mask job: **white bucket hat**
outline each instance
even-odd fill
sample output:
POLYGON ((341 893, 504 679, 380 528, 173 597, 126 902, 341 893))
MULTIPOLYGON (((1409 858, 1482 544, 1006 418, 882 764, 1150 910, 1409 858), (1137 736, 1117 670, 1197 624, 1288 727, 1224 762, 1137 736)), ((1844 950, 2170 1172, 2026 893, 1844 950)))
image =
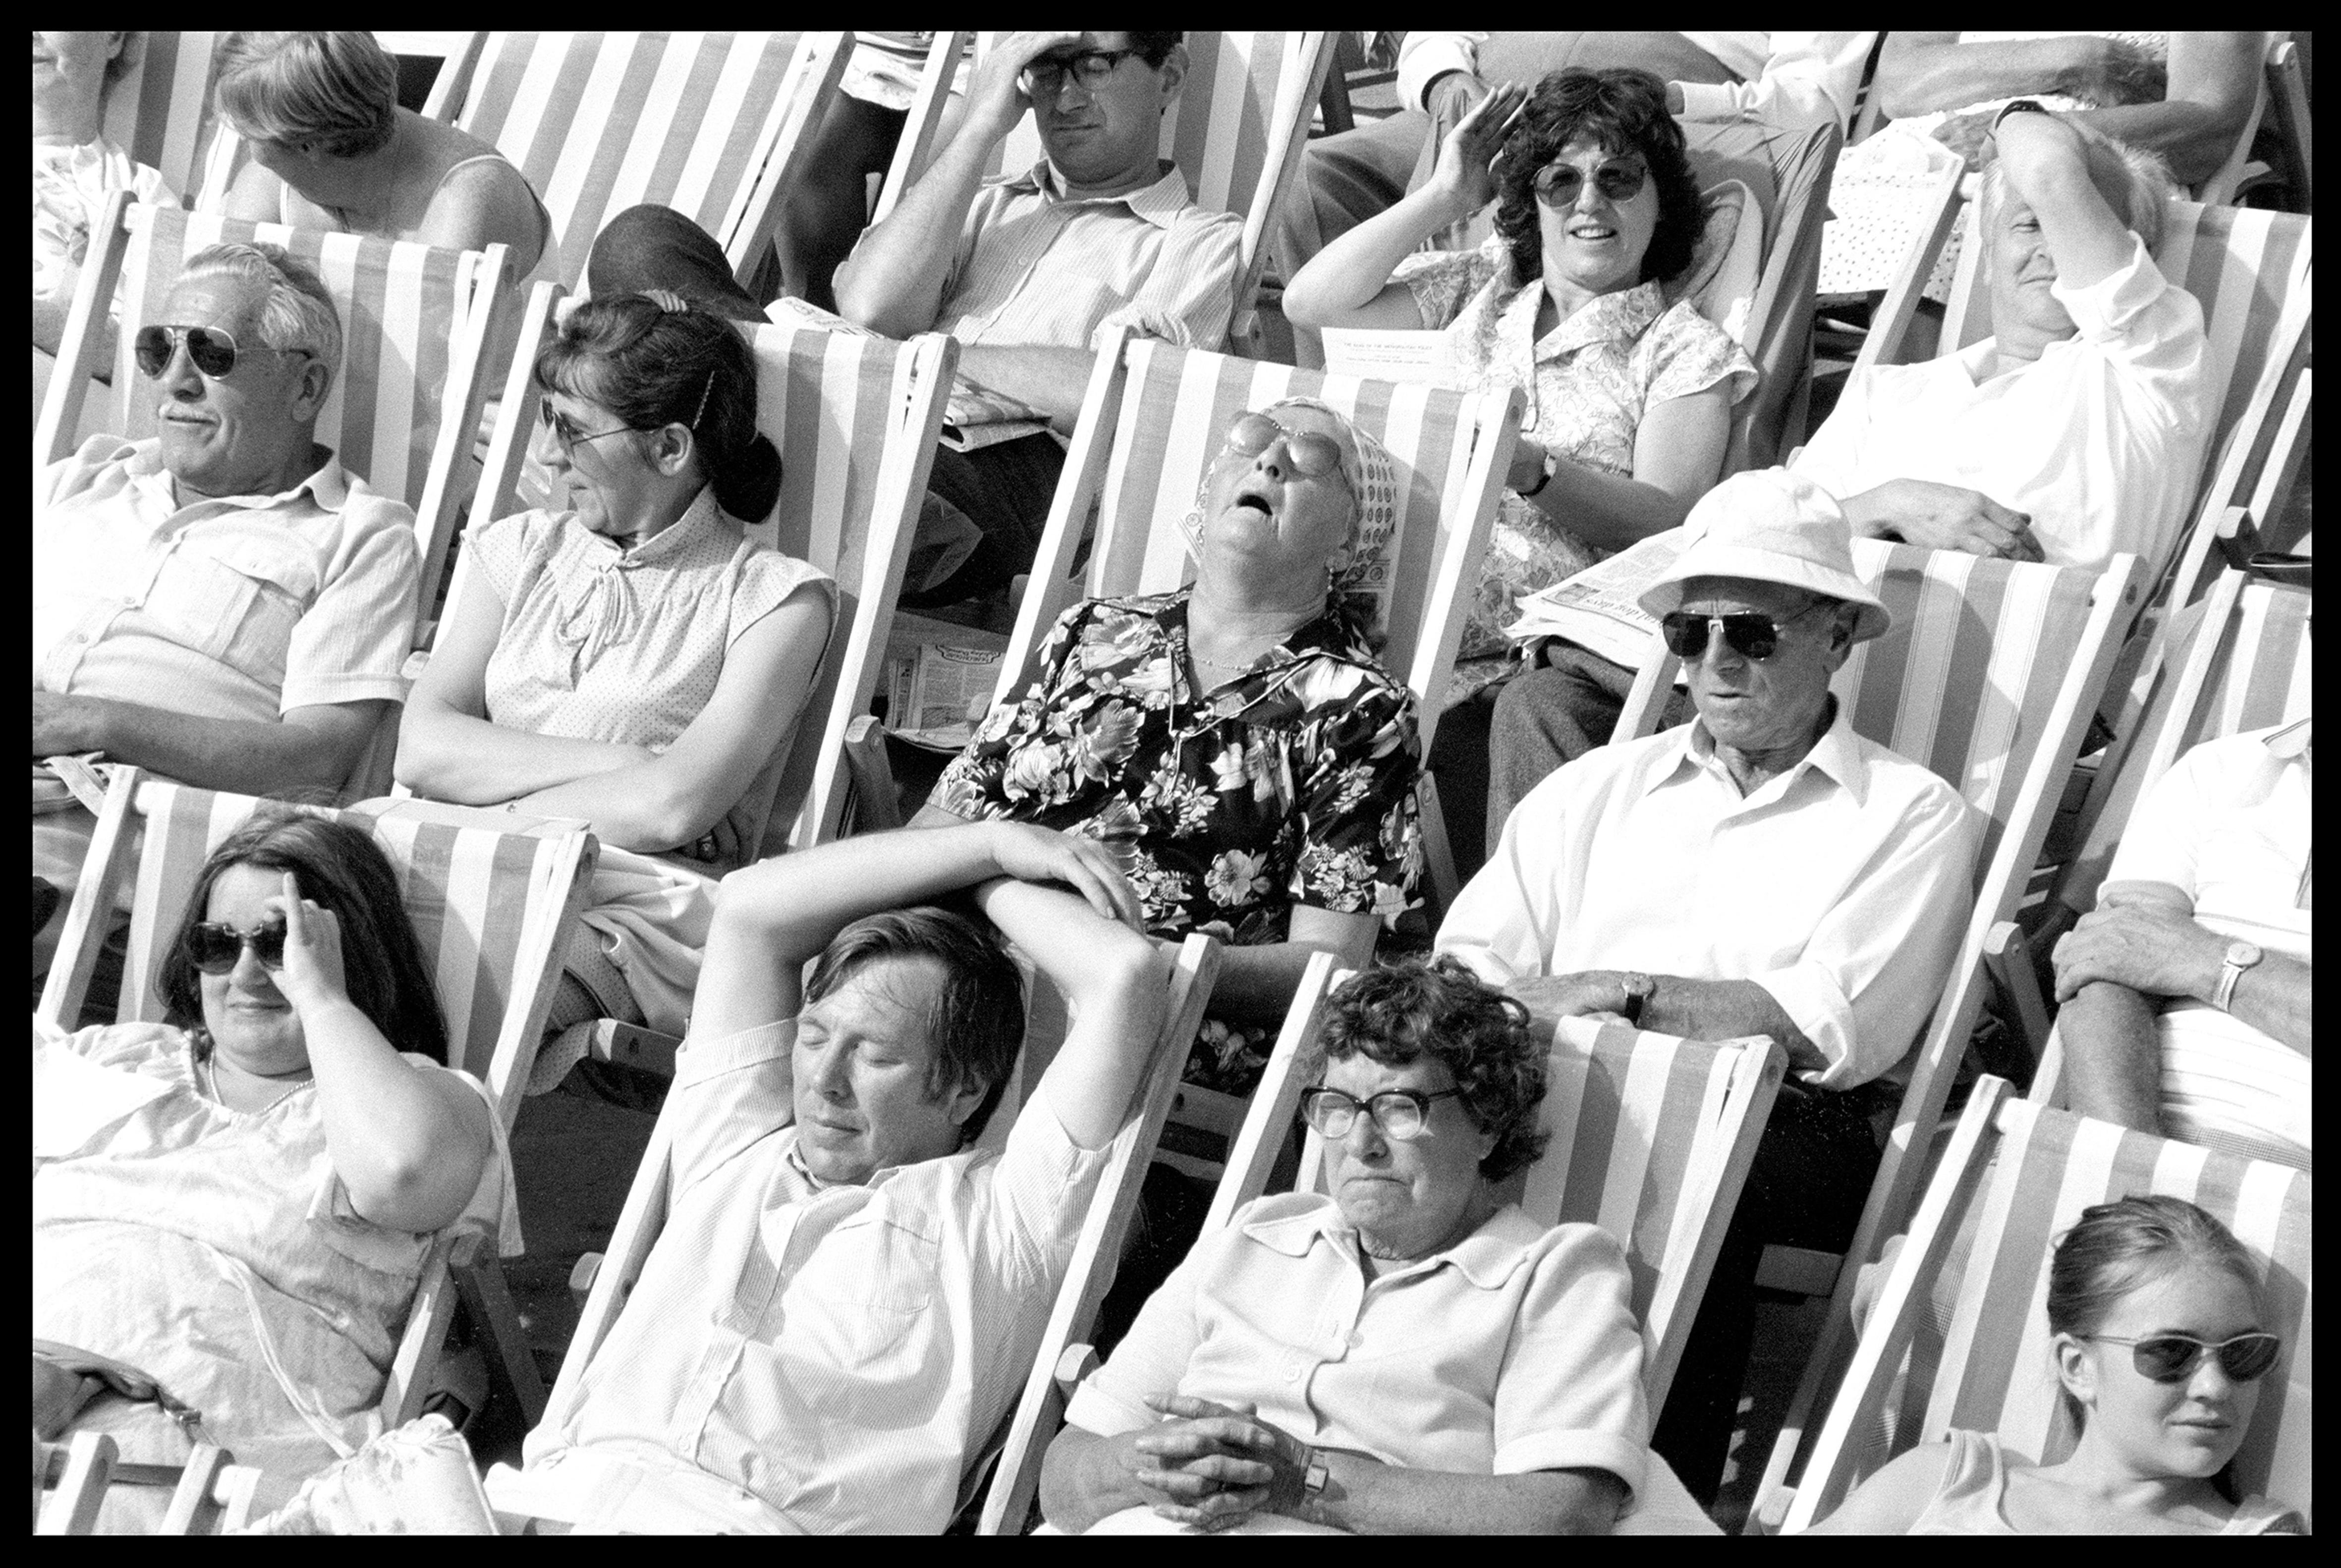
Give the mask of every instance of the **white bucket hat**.
POLYGON ((1641 609, 1659 618, 1681 608, 1684 584, 1694 578, 1735 579, 1779 583, 1860 607, 1853 640, 1867 640, 1883 635, 1891 626, 1890 612, 1853 571, 1850 525, 1836 501, 1815 484, 1780 467, 1744 472, 1718 483, 1691 509, 1683 527, 1689 541, 1679 558, 1639 597, 1641 609))

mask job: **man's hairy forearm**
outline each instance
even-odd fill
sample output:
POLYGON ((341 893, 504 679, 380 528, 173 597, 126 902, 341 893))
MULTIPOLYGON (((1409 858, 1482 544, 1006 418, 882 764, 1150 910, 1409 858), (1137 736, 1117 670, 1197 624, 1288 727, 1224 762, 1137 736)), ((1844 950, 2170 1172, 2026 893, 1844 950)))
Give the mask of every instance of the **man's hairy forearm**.
POLYGON ((2108 981, 2096 981, 2083 987, 2059 1011, 2057 1025, 2066 1060, 2067 1101, 2076 1113, 2160 1136, 2159 1054, 2155 1036, 2155 1003, 2134 989, 2108 981))
MULTIPOLYGON (((78 727, 82 743, 60 749, 104 751, 112 759, 145 768, 203 788, 256 795, 278 794, 302 789, 336 789, 344 782, 374 725, 369 721, 354 727, 354 739, 316 730, 291 718, 274 722, 232 720, 201 717, 122 700, 79 699, 84 721, 78 727)), ((387 702, 373 701, 338 706, 363 710, 377 719, 387 702)))

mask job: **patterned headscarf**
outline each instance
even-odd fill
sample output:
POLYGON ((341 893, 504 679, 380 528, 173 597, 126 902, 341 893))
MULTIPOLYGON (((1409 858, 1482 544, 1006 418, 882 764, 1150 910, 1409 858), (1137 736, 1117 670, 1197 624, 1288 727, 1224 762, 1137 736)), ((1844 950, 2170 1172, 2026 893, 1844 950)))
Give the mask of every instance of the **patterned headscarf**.
MULTIPOLYGON (((1330 404, 1311 397, 1287 397, 1258 411, 1273 418, 1279 410, 1302 407, 1330 417, 1347 438, 1341 471, 1357 502, 1348 543, 1332 561, 1329 607, 1348 611, 1364 629, 1380 630, 1390 591, 1392 565, 1388 551, 1398 524, 1401 500, 1396 462, 1386 447, 1330 404)), ((1180 521, 1190 554, 1200 561, 1210 481, 1208 470, 1194 505, 1180 521)))

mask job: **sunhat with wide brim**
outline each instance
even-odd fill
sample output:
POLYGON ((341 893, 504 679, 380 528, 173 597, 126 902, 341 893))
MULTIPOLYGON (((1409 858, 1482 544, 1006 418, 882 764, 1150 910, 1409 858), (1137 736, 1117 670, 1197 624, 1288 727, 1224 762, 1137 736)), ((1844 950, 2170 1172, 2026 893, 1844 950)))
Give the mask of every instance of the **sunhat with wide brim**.
POLYGON ((1740 473, 1719 483, 1693 507, 1683 526, 1689 542, 1677 559, 1639 598, 1642 610, 1659 618, 1682 607, 1685 583, 1695 579, 1731 579, 1778 583, 1860 607, 1853 636, 1857 642, 1882 636, 1891 626, 1891 613, 1853 571, 1850 526, 1837 501, 1816 485, 1781 468, 1740 473))

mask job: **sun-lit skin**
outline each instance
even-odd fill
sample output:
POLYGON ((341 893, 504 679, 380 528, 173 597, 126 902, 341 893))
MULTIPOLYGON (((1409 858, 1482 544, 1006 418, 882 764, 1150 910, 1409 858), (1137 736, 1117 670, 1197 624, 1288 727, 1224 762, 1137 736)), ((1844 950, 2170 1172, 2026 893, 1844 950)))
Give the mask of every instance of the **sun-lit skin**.
MULTIPOLYGON (((1314 478, 1301 473, 1293 465, 1287 442, 1279 438, 1253 457, 1222 447, 1207 474, 1204 548, 1206 569, 1236 571, 1256 578, 1294 575, 1311 579, 1320 603, 1327 568, 1342 557, 1356 514, 1357 501, 1340 468, 1314 478)), ((1291 433, 1311 432, 1330 437, 1343 450, 1345 463, 1353 461, 1353 448, 1340 421, 1319 410, 1290 406, 1275 409, 1268 415, 1291 433)))
POLYGON ((34 32, 32 82, 35 139, 77 144, 99 134, 105 67, 123 46, 125 35, 118 32, 34 32))
MULTIPOLYGON (((2080 1446, 2068 1464, 2111 1476, 2209 1478, 2228 1464, 2248 1431, 2264 1380, 2239 1384, 2228 1377, 2216 1355, 2204 1355, 2189 1377, 2177 1384, 2157 1384, 2136 1371, 2131 1345, 2058 1337, 2059 1373, 2067 1387, 2089 1411, 2080 1446)), ((2146 1283, 2124 1297, 2097 1332, 2127 1340, 2176 1333, 2214 1343, 2265 1328, 2255 1292, 2231 1271, 2191 1261, 2146 1283)))
POLYGON ((937 1050, 928 1033, 934 995, 946 978, 940 959, 917 956, 875 958, 859 968, 824 997, 805 1007, 798 1017, 792 1067, 799 1151, 807 1169, 822 1182, 862 1184, 879 1170, 951 1155, 961 1146, 960 1127, 981 1103, 985 1088, 976 1085, 936 1097, 928 1093, 928 1074, 937 1050))
POLYGON ((1620 203, 1600 194, 1594 174, 1607 163, 1634 155, 1605 150, 1596 139, 1580 134, 1566 144, 1551 162, 1574 167, 1585 177, 1574 203, 1561 209, 1537 203, 1546 288, 1562 320, 1592 298, 1635 286, 1660 213, 1656 180, 1646 178, 1638 194, 1620 203))
MULTIPOLYGON (((1459 1099, 1451 1097, 1431 1103, 1420 1136, 1406 1142, 1387 1137, 1370 1116, 1360 1114, 1344 1137, 1325 1140, 1327 1187, 1371 1257, 1392 1261, 1420 1258, 1456 1244, 1475 1230, 1495 1206, 1478 1174, 1479 1163, 1494 1146, 1495 1134, 1479 1131, 1459 1099)), ((1362 1102, 1390 1089, 1411 1089, 1430 1096, 1456 1087, 1446 1065, 1426 1056, 1400 1067, 1385 1064, 1359 1054, 1330 1062, 1320 1081, 1362 1102)))
MULTIPOLYGON (((1158 71, 1135 55, 1119 61, 1110 77, 1094 86, 1086 86, 1070 73, 1057 94, 1038 96, 1033 104, 1036 126, 1048 156, 1071 189, 1104 190, 1149 184, 1157 176, 1161 114, 1182 81, 1183 53, 1174 50, 1158 71)), ((1067 58, 1084 52, 1125 50, 1131 44, 1126 32, 1085 32, 1079 43, 1048 50, 1041 59, 1067 58)))
POLYGON ((1783 584, 1733 579, 1696 578, 1685 583, 1682 608, 1687 614, 1714 616, 1747 612, 1768 613, 1780 628, 1776 650, 1762 662, 1745 658, 1711 630, 1708 646, 1698 661, 1684 661, 1689 690, 1704 725, 1743 791, 1796 765, 1818 740, 1828 700, 1828 680, 1850 650, 1850 637, 1841 630, 1844 609, 1804 610, 1815 604, 1812 593, 1783 584))
POLYGON ((143 379, 147 394, 154 398, 162 460, 182 484, 204 496, 279 493, 314 471, 317 462, 311 434, 329 382, 324 366, 314 355, 299 351, 272 351, 262 342, 257 323, 263 291, 231 274, 187 278, 175 284, 153 324, 214 327, 228 332, 238 346, 237 361, 226 378, 215 381, 198 372, 182 338, 160 376, 143 379))
MULTIPOLYGON (((309 1056, 299 1015, 248 944, 231 970, 222 975, 200 974, 199 983, 204 1023, 220 1060, 254 1076, 274 1078, 308 1073, 309 1056)), ((278 870, 242 863, 223 870, 211 888, 205 919, 248 932, 284 920, 284 875, 278 870)))

